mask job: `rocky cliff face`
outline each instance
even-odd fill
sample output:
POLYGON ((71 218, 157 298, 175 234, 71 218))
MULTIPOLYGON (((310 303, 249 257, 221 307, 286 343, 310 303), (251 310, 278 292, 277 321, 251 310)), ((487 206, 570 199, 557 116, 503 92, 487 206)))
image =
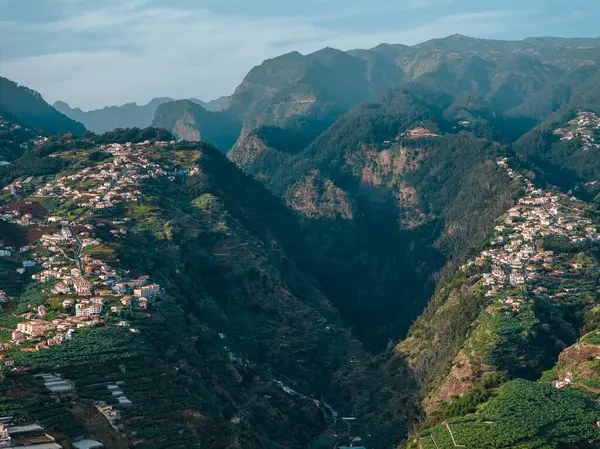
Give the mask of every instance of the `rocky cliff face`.
POLYGON ((208 111, 198 104, 189 100, 180 100, 163 104, 158 107, 152 123, 154 127, 163 128, 168 130, 181 139, 195 142, 204 141, 214 145, 224 152, 230 149, 240 132, 240 122, 227 111, 214 112, 208 111))

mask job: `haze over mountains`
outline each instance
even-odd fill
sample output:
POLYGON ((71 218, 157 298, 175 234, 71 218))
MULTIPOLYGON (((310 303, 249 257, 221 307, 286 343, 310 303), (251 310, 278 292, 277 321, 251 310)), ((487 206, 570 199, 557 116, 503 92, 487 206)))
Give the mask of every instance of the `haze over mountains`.
MULTIPOLYGON (((512 113, 519 114, 518 107, 524 100, 522 92, 533 93, 549 84, 558 83, 564 75, 575 69, 595 64, 598 60, 599 39, 532 38, 521 41, 492 41, 455 35, 445 39, 437 39, 413 46, 383 44, 369 50, 356 50, 345 52, 327 48, 305 56, 295 52, 268 60, 251 70, 232 96, 205 103, 190 99, 208 111, 222 113, 205 115, 213 124, 222 114, 224 123, 238 121, 241 125, 240 142, 260 127, 280 127, 295 133, 294 139, 301 143, 314 138, 344 113, 360 102, 375 98, 387 89, 415 80, 428 73, 435 73, 439 76, 463 75, 472 79, 456 79, 454 84, 472 82, 472 93, 512 113)), ((67 107, 59 101, 54 106, 68 116, 83 123, 92 131, 103 132, 122 126, 148 126, 152 124, 174 131, 177 125, 184 136, 201 135, 202 123, 174 103, 169 110, 170 98, 159 98, 142 107, 132 104, 83 113, 67 107), (160 116, 155 118, 156 109, 162 104, 160 116)), ((230 141, 230 126, 226 126, 224 138, 214 136, 223 152, 230 150, 220 146, 230 141)))
POLYGON ((147 106, 127 105, 83 113, 55 103, 71 120, 47 105, 38 94, 5 81, 16 97, 0 101, 0 158, 11 163, 0 168, 1 245, 15 249, 0 260, 0 287, 11 298, 0 317, 0 326, 12 330, 36 313, 42 321, 73 319, 73 305, 62 306, 64 299, 88 306, 99 297, 105 305, 91 326, 58 345, 46 344, 58 330, 46 323, 43 336, 0 333, 10 365, 2 365, 6 391, 15 392, 26 382, 9 410, 26 422, 38 421, 70 442, 86 433, 117 448, 324 447, 361 444, 368 448, 485 449, 591 449, 600 445, 600 288, 600 39, 531 38, 521 41, 491 41, 456 35, 411 46, 383 44, 372 49, 344 52, 329 48, 311 54, 289 53, 255 66, 231 96, 206 106, 195 100, 156 99, 147 106), (76 381, 73 398, 54 401, 29 374, 56 372, 76 381), (147 303, 120 283, 134 283, 143 274, 161 291, 147 303), (116 428, 106 426, 93 401, 102 401, 120 412, 116 428), (117 384, 134 403, 123 408, 108 390, 117 384), (120 128, 103 134, 85 133, 77 118, 87 125, 120 128), (94 292, 90 299, 74 290, 84 279, 94 292))
MULTIPOLYGON (((171 98, 155 98, 145 105, 140 106, 135 103, 128 103, 121 106, 111 106, 96 110, 86 111, 85 112, 78 108, 74 109, 64 102, 60 101, 56 101, 52 106, 60 112, 74 120, 78 121, 84 124, 88 130, 98 133, 106 132, 121 127, 138 127, 142 128, 150 126, 154 118, 157 108, 164 103, 176 101, 171 98)), ((208 102, 192 98, 191 101, 200 105, 204 108, 211 111, 219 111, 223 109, 227 106, 228 100, 227 96, 208 102)))

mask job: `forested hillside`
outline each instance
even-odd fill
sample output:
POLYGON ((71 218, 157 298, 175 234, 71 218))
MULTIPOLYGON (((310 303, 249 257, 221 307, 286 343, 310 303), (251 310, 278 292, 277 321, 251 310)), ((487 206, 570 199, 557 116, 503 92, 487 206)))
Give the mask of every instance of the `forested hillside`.
MULTIPOLYGON (((423 86, 411 85, 389 93, 379 101, 361 105, 345 115, 306 149, 296 154, 265 147, 252 162, 246 161, 246 171, 262 181, 305 217, 304 226, 324 251, 326 267, 319 272, 336 275, 330 281, 322 274, 323 281, 331 287, 327 292, 350 322, 368 339, 383 345, 390 337, 402 336, 424 305, 433 288, 433 274, 444 266, 446 259, 463 256, 481 240, 486 227, 515 200, 520 188, 495 166, 495 157, 509 153, 509 148, 461 129, 458 121, 445 118, 444 111, 451 106, 452 97, 442 92, 430 90, 423 86), (402 314, 390 314, 389 310, 402 310, 402 314)), ((236 162, 236 152, 229 155, 236 162)))
POLYGON ((598 281, 598 207, 556 191, 538 188, 511 169, 507 158, 497 162, 526 186, 526 192, 508 213, 501 216, 481 253, 462 266, 449 269, 427 310, 412 327, 408 337, 396 349, 406 357, 421 385, 427 417, 414 447, 454 447, 455 442, 470 447, 562 447, 571 443, 578 447, 594 447, 600 437, 596 428, 597 401, 597 370, 594 362, 598 281))
POLYGON ((50 134, 63 133, 70 132, 77 135, 82 135, 85 131, 85 127, 80 123, 70 119, 46 103, 39 93, 18 84, 0 76, 0 115, 6 119, 12 120, 23 126, 34 129, 38 129, 50 134))
POLYGON ((27 149, 31 147, 37 136, 35 132, 12 121, 0 116, 0 166, 5 166, 22 155, 27 149))
POLYGON ((356 106, 303 148, 289 143, 298 127, 286 132, 267 127, 253 131, 228 154, 229 158, 268 187, 302 216, 305 232, 322 249, 324 269, 335 280, 329 284, 324 274, 318 277, 326 293, 364 342, 382 345, 388 338, 403 339, 410 321, 417 317, 432 293, 430 303, 397 348, 399 358, 406 357, 422 391, 424 424, 415 447, 521 447, 558 447, 595 441, 595 402, 567 391, 554 396, 557 381, 594 393, 595 365, 579 366, 580 380, 564 364, 581 351, 595 354, 595 347, 577 340, 591 330, 597 295, 595 198, 599 192, 597 162, 600 122, 597 115, 598 43, 595 39, 576 49, 543 39, 517 43, 482 41, 456 36, 419 45, 409 57, 407 46, 382 46, 372 50, 390 55, 414 79, 374 100, 356 106), (555 417, 572 413, 575 426, 552 433, 546 431, 553 419, 535 421, 506 415, 503 408, 524 407, 527 394, 540 403, 526 413, 536 413, 556 400, 555 417), (528 227, 524 247, 516 240, 524 226, 528 227), (499 428, 489 433, 478 424, 482 420, 499 428), (541 376, 559 361, 559 368, 541 376), (510 260, 513 251, 523 259, 510 260), (567 192, 584 201, 578 204, 567 192))
POLYGON ((405 437, 416 406, 415 385, 403 361, 371 356, 346 328, 337 311, 306 270, 317 250, 303 238, 296 216, 257 182, 246 177, 212 145, 177 142, 160 130, 123 130, 100 136, 88 134, 84 139, 51 138, 30 148, 4 176, 0 207, 7 224, 1 245, 27 248, 2 259, 1 281, 10 302, 0 319, 7 330, 32 318, 28 310, 34 306, 43 324, 43 334, 2 333, 6 360, 2 367, 11 389, 20 377, 52 371, 76 383, 70 400, 59 401, 53 417, 39 411, 50 400, 45 392, 31 389, 5 411, 14 411, 24 423, 37 420, 69 441, 85 431, 117 447, 226 447, 237 442, 243 446, 272 448, 307 443, 336 431, 338 414, 360 414, 362 425, 357 431, 375 446, 390 447, 405 437), (117 293, 116 283, 145 277, 160 286, 160 293, 146 303, 117 293), (82 326, 73 327, 72 303, 89 304, 89 296, 73 288, 88 282, 103 309, 97 317, 79 320, 82 326), (104 419, 94 407, 101 400, 120 412, 115 429, 97 424, 104 419), (33 279, 20 278, 15 268, 26 260, 34 259, 33 279), (124 406, 109 397, 114 384, 132 404, 124 406), (70 277, 53 273, 71 270, 72 264, 78 280, 69 290, 70 277), (52 320, 72 329, 64 334, 52 320), (36 212, 25 219, 24 205, 36 212), (56 243, 48 249, 42 242, 53 239, 56 243), (388 404, 373 409, 372 404, 388 404))

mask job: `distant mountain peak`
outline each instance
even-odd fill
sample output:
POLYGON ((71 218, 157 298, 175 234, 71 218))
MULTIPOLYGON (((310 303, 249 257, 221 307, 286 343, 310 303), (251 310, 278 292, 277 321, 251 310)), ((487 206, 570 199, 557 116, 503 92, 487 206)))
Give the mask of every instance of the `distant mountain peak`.
POLYGON ((211 143, 225 152, 229 150, 239 136, 241 129, 241 123, 226 110, 222 111, 210 111, 206 109, 205 104, 189 99, 184 99, 161 104, 156 110, 152 125, 157 128, 165 128, 181 139, 192 141, 203 141, 211 143))
POLYGON ((380 43, 380 44, 370 49, 371 51, 375 51, 384 49, 388 49, 393 48, 391 49, 402 48, 410 48, 409 46, 402 44, 401 44, 400 44, 380 43))
MULTIPOLYGON (((101 133, 113 130, 117 128, 144 128, 150 126, 156 112, 157 108, 163 104, 176 101, 170 97, 157 97, 144 104, 139 104, 136 102, 130 102, 119 105, 108 105, 98 109, 84 111, 79 108, 72 108, 68 103, 59 100, 54 103, 54 107, 62 113, 73 119, 82 122, 90 130, 94 132, 101 133)), ((223 97, 206 103, 197 99, 191 99, 192 102, 208 110, 216 111, 225 109, 228 105, 229 97, 223 97)))
POLYGON ((56 108, 59 107, 66 107, 70 108, 69 104, 63 101, 59 100, 53 103, 52 106, 56 108))

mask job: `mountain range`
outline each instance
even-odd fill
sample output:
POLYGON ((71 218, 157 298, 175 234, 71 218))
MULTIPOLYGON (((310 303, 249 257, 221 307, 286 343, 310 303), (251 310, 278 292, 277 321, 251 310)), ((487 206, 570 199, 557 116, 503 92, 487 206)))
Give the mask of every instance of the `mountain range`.
MULTIPOLYGON (((0 317, 5 358, 3 388, 18 399, 0 411, 18 416, 23 423, 36 421, 69 442, 85 433, 116 448, 324 447, 363 445, 368 448, 585 449, 600 445, 600 327, 598 298, 600 267, 600 39, 532 38, 515 42, 484 40, 457 35, 412 46, 382 44, 372 49, 343 52, 328 48, 306 56, 292 52, 254 67, 234 93, 213 111, 193 100, 156 99, 150 128, 128 126, 132 113, 113 131, 101 134, 47 130, 48 115, 31 110, 3 114, 0 142, 12 142, 6 158, 10 165, 0 166, 2 247, 26 247, 0 259, 0 287, 9 298, 0 317), (61 278, 38 279, 43 270, 73 271, 90 284, 106 307, 92 327, 74 330, 73 339, 54 346, 35 336, 16 344, 10 332, 26 319, 69 320, 63 300, 86 304, 80 295, 55 289, 61 278), (135 282, 143 275, 161 291, 149 304, 114 293, 117 281, 135 282), (72 397, 53 400, 33 377, 50 371, 75 381, 72 397), (115 426, 104 425, 99 401, 120 412, 115 426), (132 400, 130 408, 120 405, 110 388, 132 400), (34 277, 21 278, 16 269, 26 267, 34 277)), ((44 104, 38 94, 18 88, 35 105, 44 104)), ((119 108, 107 108, 106 118, 119 108)))
MULTIPOLYGON (((93 132, 100 133, 111 131, 117 128, 131 128, 135 127, 142 128, 150 126, 154 118, 157 108, 162 104, 175 101, 174 99, 166 97, 164 98, 154 98, 147 105, 140 106, 135 103, 128 103, 121 106, 111 106, 100 109, 87 111, 83 111, 79 108, 72 109, 67 103, 61 101, 57 101, 52 105, 55 109, 74 120, 78 121, 84 124, 87 129, 93 132)), ((200 105, 206 109, 212 111, 218 111, 224 109, 228 103, 228 97, 223 97, 216 100, 206 102, 193 98, 189 101, 200 105)))
POLYGON ((195 99, 187 100, 217 114, 205 114, 205 120, 189 120, 190 113, 182 111, 181 104, 169 98, 156 98, 145 106, 130 104, 86 112, 71 108, 61 101, 53 105, 64 114, 84 124, 91 131, 104 132, 120 127, 143 127, 153 125, 169 129, 179 136, 175 123, 187 122, 180 137, 188 139, 202 135, 203 121, 213 125, 222 119, 225 130, 222 138, 216 130, 208 141, 216 144, 226 153, 231 147, 231 122, 240 122, 236 148, 264 127, 271 131, 273 127, 284 129, 296 146, 305 146, 343 114, 362 101, 373 100, 386 90, 429 74, 440 76, 459 76, 453 82, 456 88, 464 88, 466 82, 471 83, 471 93, 514 115, 520 113, 519 108, 533 107, 528 103, 521 105, 525 98, 523 94, 536 92, 549 84, 558 85, 566 73, 591 67, 598 62, 599 39, 574 39, 532 38, 521 41, 492 41, 455 35, 445 39, 437 39, 413 46, 383 44, 368 50, 354 50, 346 52, 328 48, 306 55, 294 52, 271 59, 252 69, 232 95, 206 103, 195 99), (160 114, 156 117, 157 107, 161 106, 160 114))

